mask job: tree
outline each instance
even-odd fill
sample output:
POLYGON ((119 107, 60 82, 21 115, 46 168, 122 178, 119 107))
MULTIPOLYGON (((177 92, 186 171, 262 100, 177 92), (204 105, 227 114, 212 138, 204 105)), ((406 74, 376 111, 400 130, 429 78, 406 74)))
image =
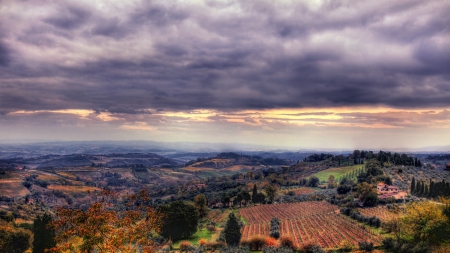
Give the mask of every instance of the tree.
POLYGON ((226 226, 224 230, 225 240, 228 245, 232 245, 234 246, 238 244, 241 238, 241 236, 240 227, 237 219, 234 214, 235 213, 229 213, 229 218, 226 224, 226 226))
POLYGON ((378 195, 376 191, 371 184, 369 184, 365 182, 362 183, 357 185, 356 188, 358 195, 359 200, 363 202, 365 206, 366 204, 369 206, 375 206, 378 202, 378 195))
POLYGON ((383 170, 381 169, 381 165, 379 161, 378 160, 374 158, 375 159, 370 159, 366 164, 366 172, 367 176, 371 176, 375 177, 379 175, 383 175, 383 170))
POLYGON ((270 202, 273 203, 275 197, 277 193, 277 189, 276 187, 271 185, 267 185, 265 188, 265 191, 270 202))
POLYGON ((328 178, 328 188, 330 188, 331 189, 336 187, 335 179, 334 175, 330 174, 330 176, 328 178))
POLYGON ((161 228, 161 235, 166 238, 169 238, 173 240, 185 239, 192 235, 197 231, 197 227, 199 216, 197 209, 193 206, 185 203, 181 201, 176 201, 166 205, 162 205, 158 207, 158 212, 164 215, 165 217, 163 224, 161 228))
POLYGON ((240 206, 241 208, 243 197, 242 192, 239 192, 236 197, 235 200, 237 205, 237 202, 240 206))
POLYGON ((444 203, 441 205, 428 201, 413 202, 408 204, 406 208, 406 213, 401 222, 401 226, 403 233, 405 239, 412 239, 413 242, 418 243, 422 243, 432 245, 438 245, 447 241, 450 239, 450 222, 449 218, 445 213, 446 208, 450 205, 450 199, 441 199, 439 200, 444 203))
POLYGON ((228 194, 227 193, 223 193, 221 198, 221 202, 225 205, 223 206, 228 206, 230 201, 230 198, 228 194))
POLYGON ((200 217, 202 217, 206 216, 207 212, 207 199, 205 195, 203 194, 199 194, 194 197, 194 205, 196 208, 198 212, 200 217))
POLYGON ((379 200, 378 198, 378 194, 376 192, 372 191, 365 196, 362 201, 363 201, 363 205, 367 207, 372 207, 377 205, 379 200))
POLYGON ((352 189, 350 185, 344 184, 343 185, 339 185, 337 188, 337 193, 340 194, 345 194, 351 191, 351 189, 352 189))
POLYGON ((17 253, 23 253, 29 248, 30 244, 31 232, 28 230, 21 228, 15 228, 12 223, 9 223, 5 221, 0 219, 0 252, 17 253))
POLYGON ((415 179, 413 176, 411 183, 410 189, 410 193, 413 194, 415 191, 416 181, 415 183, 415 179))
POLYGON ((54 229, 50 226, 52 221, 52 217, 46 212, 42 217, 38 216, 34 221, 33 226, 33 232, 34 236, 33 243, 33 253, 44 253, 46 249, 50 249, 56 246, 55 233, 54 229))
POLYGON ((255 200, 254 204, 255 203, 260 203, 264 202, 264 201, 266 197, 263 193, 259 192, 261 193, 257 193, 255 200))
POLYGON ((252 192, 252 201, 253 203, 257 203, 257 195, 258 191, 257 193, 257 188, 256 184, 254 184, 252 192))
POLYGON ((309 178, 308 185, 310 187, 317 187, 320 181, 316 176, 312 176, 309 178))
POLYGON ((251 195, 249 193, 247 189, 245 189, 242 193, 242 198, 245 202, 246 205, 250 200, 251 199, 251 195))
POLYGON ((153 248, 152 234, 158 233, 162 218, 150 205, 149 191, 145 189, 136 194, 131 196, 124 202, 118 202, 118 194, 107 189, 103 189, 97 196, 97 201, 89 206, 87 211, 76 209, 57 208, 55 220, 51 223, 57 235, 55 239, 57 243, 56 252, 66 251, 71 248, 83 252, 97 252, 101 253, 112 252, 151 252, 153 248), (72 242, 73 235, 82 239, 82 243, 79 247, 75 247, 72 242))
POLYGON ((281 233, 280 232, 280 222, 278 218, 275 217, 271 219, 270 226, 270 230, 269 235, 274 238, 277 239, 279 238, 281 233))

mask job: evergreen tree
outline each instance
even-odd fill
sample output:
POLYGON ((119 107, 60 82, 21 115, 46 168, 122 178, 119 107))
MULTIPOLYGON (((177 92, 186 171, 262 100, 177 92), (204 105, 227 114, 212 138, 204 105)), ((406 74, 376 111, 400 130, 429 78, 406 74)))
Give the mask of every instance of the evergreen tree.
POLYGON ((52 222, 52 218, 49 214, 45 213, 43 216, 39 216, 34 220, 33 229, 34 238, 33 243, 33 253, 44 253, 45 249, 49 249, 56 246, 56 243, 54 239, 55 235, 55 232, 53 228, 48 225, 52 222))
POLYGON ((419 187, 420 190, 418 195, 421 196, 423 196, 425 188, 424 190, 424 182, 422 181, 420 181, 420 189, 419 187))
POLYGON ((257 203, 257 188, 256 184, 255 184, 252 191, 252 201, 253 203, 257 203))
POLYGON ((230 213, 229 218, 226 224, 226 226, 224 230, 225 240, 228 245, 230 245, 234 246, 238 244, 241 238, 241 236, 240 227, 237 219, 234 214, 235 213, 230 213))
POLYGON ((280 222, 278 218, 275 217, 271 219, 270 226, 270 230, 269 235, 274 238, 277 239, 279 238, 281 234, 280 231, 280 222))
POLYGON ((426 197, 429 195, 429 189, 428 185, 425 185, 424 183, 424 189, 423 196, 426 197))
POLYGON ((414 194, 415 193, 415 189, 416 185, 415 179, 413 176, 411 183, 410 190, 411 194, 414 194))
POLYGON ((430 185, 428 197, 433 197, 434 191, 434 183, 430 178, 430 185))
POLYGON ((162 225, 160 234, 166 238, 170 238, 173 240, 185 239, 191 236, 197 231, 197 227, 199 218, 199 214, 197 209, 193 205, 187 204, 182 201, 176 201, 166 205, 160 205, 158 208, 158 212, 166 216, 162 225))

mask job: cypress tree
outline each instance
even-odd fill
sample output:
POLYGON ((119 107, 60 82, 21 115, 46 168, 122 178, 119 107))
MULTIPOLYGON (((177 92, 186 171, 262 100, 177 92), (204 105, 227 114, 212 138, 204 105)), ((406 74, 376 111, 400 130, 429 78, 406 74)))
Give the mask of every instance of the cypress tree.
POLYGON ((425 191, 425 185, 423 181, 421 181, 420 184, 420 196, 423 196, 425 191))
POLYGON ((257 202, 257 190, 256 183, 253 188, 252 195, 252 202, 255 203, 257 202))
POLYGON ((429 193, 429 189, 428 185, 424 185, 424 191, 423 196, 426 197, 427 197, 429 193))
POLYGON ((49 227, 49 225, 52 221, 52 217, 46 212, 42 217, 38 216, 34 221, 33 228, 34 237, 33 244, 33 253, 44 253, 45 249, 49 249, 56 246, 56 243, 54 239, 55 235, 55 232, 53 228, 49 227))
POLYGON ((415 178, 413 177, 411 182, 410 193, 413 194, 415 193, 415 187, 416 185, 415 178))
POLYGON ((433 198, 434 196, 434 187, 435 189, 434 185, 435 186, 434 182, 430 179, 430 188, 429 197, 433 198))
POLYGON ((239 225, 237 219, 234 214, 235 213, 230 213, 229 218, 226 224, 226 226, 224 230, 225 239, 227 244, 229 245, 233 245, 234 246, 238 244, 241 238, 241 234, 239 225))

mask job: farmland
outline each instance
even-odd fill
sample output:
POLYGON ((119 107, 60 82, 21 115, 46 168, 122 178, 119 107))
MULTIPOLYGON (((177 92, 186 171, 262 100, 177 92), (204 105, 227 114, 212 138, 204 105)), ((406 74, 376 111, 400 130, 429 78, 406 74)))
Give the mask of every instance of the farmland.
POLYGON ((22 185, 21 180, 16 180, 12 179, 14 180, 4 180, 0 181, 0 191, 2 196, 5 196, 11 198, 24 196, 30 193, 27 188, 26 188, 22 185))
POLYGON ((51 190, 56 190, 61 191, 65 193, 73 193, 86 192, 90 191, 92 192, 97 190, 101 190, 99 188, 86 186, 77 186, 59 185, 51 185, 47 188, 51 190))
POLYGON ((249 223, 243 227, 242 234, 242 240, 248 239, 256 235, 263 235, 268 236, 270 227, 269 222, 271 218, 276 217, 280 219, 281 223, 281 235, 289 235, 293 237, 295 243, 299 246, 314 242, 318 243, 324 248, 338 248, 340 243, 344 240, 348 240, 355 245, 360 241, 370 241, 379 246, 381 242, 381 237, 374 234, 364 226, 360 225, 355 221, 335 212, 338 207, 325 202, 305 202, 301 203, 272 205, 265 205, 240 209, 240 213, 249 223))
POLYGON ((0 176, 0 190, 1 194, 0 195, 5 196, 10 198, 21 197, 22 197, 30 193, 27 188, 22 185, 22 179, 20 174, 12 172, 9 172, 5 174, 0 176))
POLYGON ((396 212, 389 210, 385 207, 379 206, 381 207, 363 208, 358 209, 359 212, 365 216, 372 217, 370 216, 375 216, 381 220, 383 222, 398 218, 402 216, 402 214, 399 209, 397 212, 396 212))
POLYGON ((319 178, 320 182, 321 181, 327 180, 330 175, 332 175, 334 176, 336 180, 347 173, 351 172, 354 170, 359 169, 364 167, 364 165, 359 164, 357 165, 356 165, 341 167, 330 168, 319 172, 314 174, 313 175, 319 178))

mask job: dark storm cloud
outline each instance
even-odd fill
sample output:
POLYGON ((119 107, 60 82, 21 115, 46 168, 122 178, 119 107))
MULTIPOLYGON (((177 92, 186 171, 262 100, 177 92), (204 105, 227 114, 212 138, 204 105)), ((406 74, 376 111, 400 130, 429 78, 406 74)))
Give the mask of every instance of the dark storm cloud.
POLYGON ((49 17, 44 19, 43 21, 50 24, 62 29, 67 30, 72 30, 77 28, 81 26, 86 23, 91 15, 90 11, 76 6, 67 5, 69 6, 62 6, 56 8, 56 13, 49 17))
POLYGON ((450 3, 446 1, 386 1, 376 2, 332 1, 316 5, 314 1, 298 1, 291 3, 264 1, 221 2, 209 1, 205 4, 168 3, 164 1, 133 4, 77 2, 56 4, 49 2, 33 3, 9 1, 0 16, 2 43, 0 40, 0 107, 3 114, 17 110, 34 110, 85 109, 116 114, 145 114, 150 112, 145 109, 188 110, 199 108, 224 110, 257 109, 292 107, 331 107, 373 105, 408 108, 417 107, 448 107, 450 94, 449 21, 450 3), (33 12, 20 13, 17 9, 41 8, 33 12))
POLYGON ((0 66, 7 66, 9 64, 10 58, 10 53, 8 49, 5 44, 0 41, 0 66))

